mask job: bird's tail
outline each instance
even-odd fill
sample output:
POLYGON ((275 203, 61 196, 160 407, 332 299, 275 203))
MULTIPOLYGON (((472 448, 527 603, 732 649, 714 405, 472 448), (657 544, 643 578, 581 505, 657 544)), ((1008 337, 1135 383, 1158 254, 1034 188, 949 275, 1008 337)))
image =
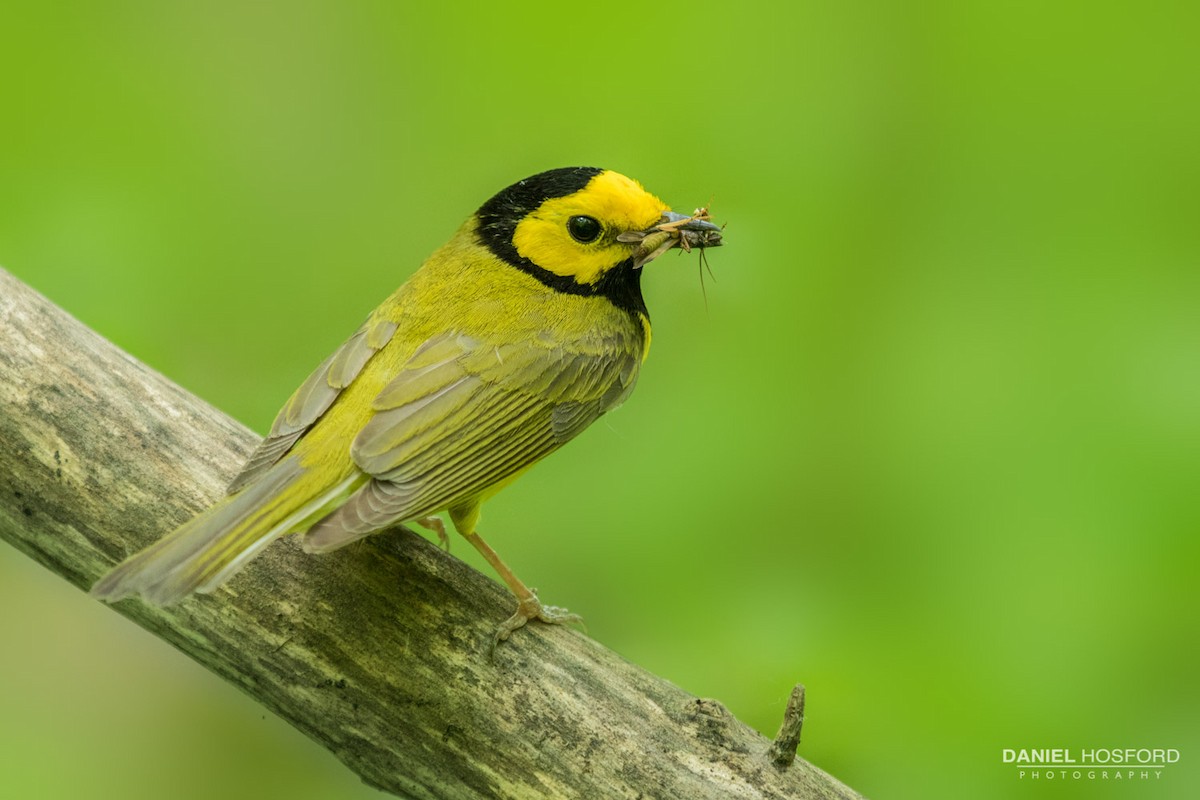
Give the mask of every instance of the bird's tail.
POLYGON ((356 477, 349 477, 330 485, 328 479, 303 468, 293 455, 282 460, 245 488, 221 500, 156 543, 128 558, 99 580, 90 591, 92 596, 111 602, 139 593, 153 604, 166 605, 176 602, 192 592, 210 592, 226 581, 265 546, 280 535, 307 527, 325 506, 332 504, 349 489, 356 477))

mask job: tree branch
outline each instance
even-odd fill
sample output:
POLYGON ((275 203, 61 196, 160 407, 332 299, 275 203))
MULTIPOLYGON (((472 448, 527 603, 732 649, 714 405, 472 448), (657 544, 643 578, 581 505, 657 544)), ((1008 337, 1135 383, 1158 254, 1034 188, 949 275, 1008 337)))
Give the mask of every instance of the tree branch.
MULTIPOLYGON (((279 541, 215 596, 193 598, 166 610, 126 600, 115 608, 233 683, 334 753, 371 786, 415 798, 638 797, 685 798, 853 798, 859 795, 803 760, 780 769, 769 754, 771 743, 712 700, 699 699, 636 667, 575 630, 533 624, 488 659, 491 631, 511 611, 512 599, 499 585, 402 528, 325 557, 306 556, 290 538, 279 541)), ((254 434, 130 357, 0 269, 0 537, 84 590, 113 564, 172 529, 217 498, 258 440, 254 434)))

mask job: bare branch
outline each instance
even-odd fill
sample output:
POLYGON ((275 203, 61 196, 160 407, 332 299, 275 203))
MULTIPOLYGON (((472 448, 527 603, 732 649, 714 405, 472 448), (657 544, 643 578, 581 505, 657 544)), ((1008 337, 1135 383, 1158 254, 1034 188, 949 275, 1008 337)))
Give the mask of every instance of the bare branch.
MULTIPOLYGON (((770 743, 713 701, 699 699, 631 664, 573 629, 534 625, 488 659, 491 631, 509 613, 512 600, 497 584, 404 529, 327 556, 305 556, 290 539, 275 544, 224 589, 165 610, 126 600, 117 609, 239 687, 323 745, 370 784, 400 795, 421 798, 853 798, 859 795, 804 761, 784 771, 771 766, 770 743)), ((9 275, 0 270, 0 537, 83 589, 113 564, 162 535, 216 498, 258 441, 252 433, 117 349, 9 275)))

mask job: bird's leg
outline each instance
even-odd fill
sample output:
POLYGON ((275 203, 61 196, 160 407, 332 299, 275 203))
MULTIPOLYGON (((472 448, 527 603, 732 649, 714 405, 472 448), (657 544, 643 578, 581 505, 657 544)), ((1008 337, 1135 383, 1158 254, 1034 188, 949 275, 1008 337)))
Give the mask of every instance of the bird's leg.
POLYGON ((518 604, 516 612, 497 629, 493 646, 507 639, 512 632, 525 625, 529 620, 534 619, 547 623, 556 624, 582 621, 581 617, 562 608, 542 604, 538 599, 535 591, 527 587, 509 568, 492 548, 476 533, 473 532, 464 536, 493 567, 517 598, 518 604))
POLYGON ((415 520, 417 524, 436 534, 439 540, 439 544, 444 551, 449 552, 450 548, 450 540, 445 528, 444 523, 440 517, 431 515, 432 516, 423 517, 415 520))

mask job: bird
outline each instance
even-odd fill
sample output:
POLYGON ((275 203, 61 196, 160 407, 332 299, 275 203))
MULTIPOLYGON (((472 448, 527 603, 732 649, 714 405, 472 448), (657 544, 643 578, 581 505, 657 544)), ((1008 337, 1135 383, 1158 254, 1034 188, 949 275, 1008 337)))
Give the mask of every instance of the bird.
POLYGON ((324 554, 399 523, 418 522, 449 542, 439 513, 446 512, 457 531, 489 562, 517 599, 516 611, 496 629, 494 645, 533 619, 548 623, 577 622, 579 616, 541 602, 482 538, 478 529, 481 504, 631 395, 651 342, 650 320, 641 289, 642 268, 675 245, 685 250, 721 245, 722 234, 703 208, 690 215, 678 214, 635 181, 613 170, 570 166, 542 172, 508 186, 489 199, 337 348, 294 392, 223 498, 150 546, 124 560, 95 583, 90 595, 110 603, 135 595, 162 606, 217 589, 276 537, 300 533, 304 551, 324 554))

